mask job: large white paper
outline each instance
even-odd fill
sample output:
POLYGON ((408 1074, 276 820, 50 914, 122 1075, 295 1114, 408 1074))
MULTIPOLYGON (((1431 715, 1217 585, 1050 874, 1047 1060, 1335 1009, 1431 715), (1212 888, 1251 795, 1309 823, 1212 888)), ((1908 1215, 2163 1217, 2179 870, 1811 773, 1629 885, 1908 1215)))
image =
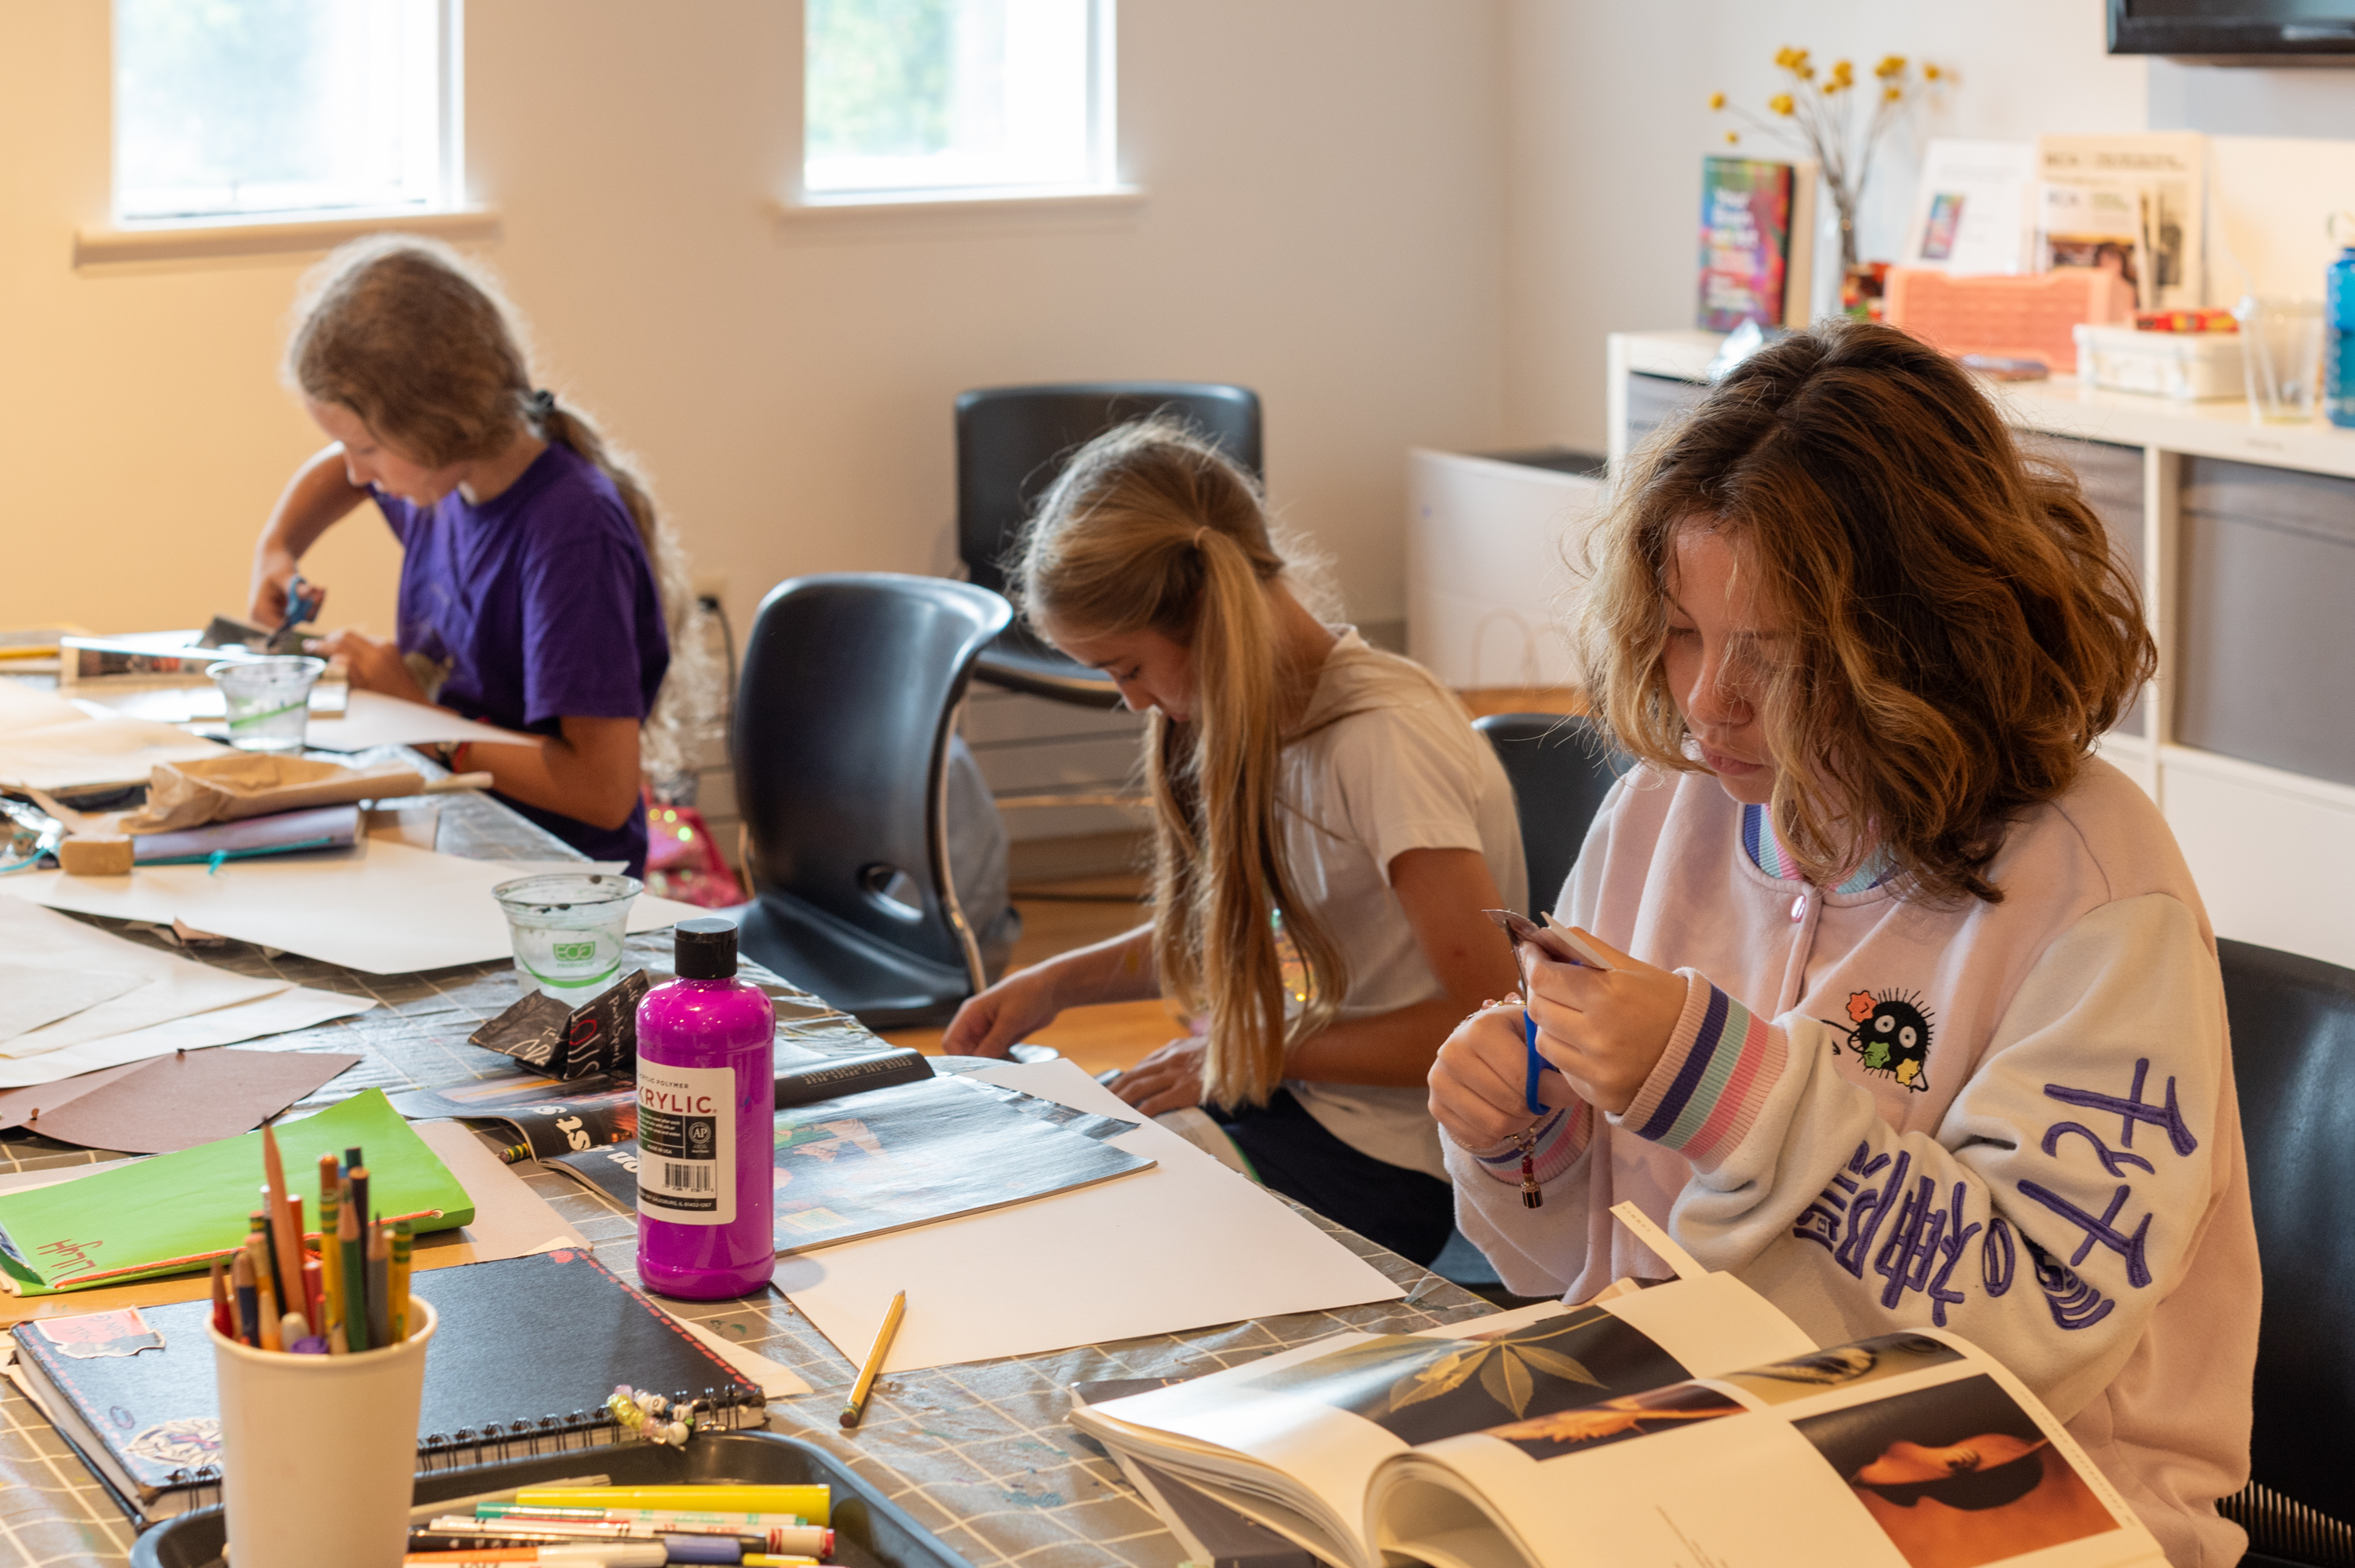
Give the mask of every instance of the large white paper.
POLYGON ((219 755, 225 747, 167 725, 121 716, 94 717, 70 701, 0 679, 0 785, 55 791, 145 782, 155 765, 219 755))
MULTIPOLYGON (((1399 1298, 1403 1290, 1266 1191, 1152 1121, 1108 1140, 1158 1163, 1114 1181, 975 1215, 781 1258, 773 1283, 851 1361, 862 1361, 894 1292, 908 1291, 907 1312, 883 1370, 893 1372, 1188 1330, 1236 1320, 1399 1298)), ((987 1069, 977 1076, 1090 1112, 1135 1120, 1135 1113, 1070 1061, 987 1069)))
MULTIPOLYGON (((58 972, 132 977, 137 982, 111 997, 0 1044, 0 1054, 21 1061, 44 1057, 62 1050, 210 1011, 269 997, 291 988, 284 980, 249 978, 148 948, 19 900, 0 898, 0 948, 15 964, 58 972)), ((14 891, 13 881, 48 874, 21 873, 0 880, 0 890, 14 891)))
POLYGON ((355 689, 350 692, 341 717, 311 717, 304 736, 309 747, 353 753, 380 746, 410 746, 464 741, 538 746, 541 738, 465 719, 447 711, 380 694, 355 689))
POLYGON ((159 1056, 177 1051, 230 1044, 304 1028, 364 1012, 378 1005, 372 1001, 311 988, 289 987, 272 995, 64 1047, 34 1057, 0 1060, 0 1088, 14 1088, 53 1082, 104 1068, 159 1056))
MULTIPOLYGON (((466 859, 421 851, 390 840, 365 839, 349 851, 228 861, 213 870, 204 865, 144 865, 124 877, 73 877, 60 872, 21 873, 0 878, 0 894, 56 908, 166 925, 176 919, 195 929, 290 951, 371 974, 404 973, 497 959, 511 953, 505 916, 490 893, 496 885, 542 869, 533 864, 466 859)), ((628 930, 652 930, 707 913, 697 906, 641 894, 630 910, 628 930)))

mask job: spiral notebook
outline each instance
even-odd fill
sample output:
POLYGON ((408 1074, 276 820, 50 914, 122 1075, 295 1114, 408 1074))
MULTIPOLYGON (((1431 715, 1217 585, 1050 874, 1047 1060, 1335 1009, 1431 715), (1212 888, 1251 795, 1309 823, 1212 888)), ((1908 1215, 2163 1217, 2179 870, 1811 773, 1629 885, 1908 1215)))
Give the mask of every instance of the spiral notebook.
MULTIPOLYGON (((764 1419, 762 1393, 582 1250, 560 1251, 435 1271, 415 1282, 441 1319, 428 1358, 419 1430, 418 1468, 438 1469, 550 1450, 591 1447, 619 1440, 620 1428, 603 1404, 617 1383, 711 1399, 723 1426, 757 1425, 764 1419)), ((16 1361, 9 1372, 142 1528, 218 1499, 218 1432, 212 1351, 206 1333, 209 1300, 36 1321, 13 1328, 16 1361)))

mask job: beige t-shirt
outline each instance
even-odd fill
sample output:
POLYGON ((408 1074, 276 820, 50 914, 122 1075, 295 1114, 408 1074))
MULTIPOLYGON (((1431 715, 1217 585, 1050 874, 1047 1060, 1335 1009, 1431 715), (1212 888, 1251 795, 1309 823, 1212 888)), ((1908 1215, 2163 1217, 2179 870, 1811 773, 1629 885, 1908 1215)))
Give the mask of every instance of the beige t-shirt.
MULTIPOLYGON (((1344 955, 1348 969, 1341 1019, 1376 1015, 1444 995, 1444 988, 1425 960, 1388 877, 1395 857, 1414 849, 1469 849, 1482 853, 1508 908, 1527 907, 1527 875, 1511 786, 1487 740, 1471 726, 1457 699, 1419 665, 1369 647, 1353 628, 1341 628, 1295 739, 1284 750, 1276 796, 1286 849, 1297 887, 1344 955)), ((1425 1089, 1289 1082, 1285 1085, 1317 1121, 1349 1146, 1375 1159, 1447 1179, 1425 1089)))

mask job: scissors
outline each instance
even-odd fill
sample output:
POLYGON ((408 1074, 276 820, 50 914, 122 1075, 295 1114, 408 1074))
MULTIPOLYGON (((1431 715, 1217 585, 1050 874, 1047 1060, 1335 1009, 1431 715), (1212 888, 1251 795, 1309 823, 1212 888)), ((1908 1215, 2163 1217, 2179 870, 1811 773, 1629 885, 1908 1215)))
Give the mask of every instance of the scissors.
POLYGON ((278 654, 297 651, 294 628, 316 616, 323 602, 324 594, 314 589, 301 575, 297 573, 288 584, 286 615, 280 627, 269 638, 265 650, 268 653, 278 654))
MULTIPOLYGON (((1507 934, 1516 950, 1525 942, 1550 959, 1607 972, 1614 968, 1585 939, 1546 915, 1542 925, 1511 910, 1491 909, 1484 912, 1507 934)), ((1524 1007, 1524 1031, 1527 1063, 1524 1102, 1531 1114, 1542 1114, 1546 1108, 1539 1098, 1540 1076, 1545 1071, 1560 1071, 1545 1062, 1537 1048, 1538 1027, 1530 1012, 1524 1007)))

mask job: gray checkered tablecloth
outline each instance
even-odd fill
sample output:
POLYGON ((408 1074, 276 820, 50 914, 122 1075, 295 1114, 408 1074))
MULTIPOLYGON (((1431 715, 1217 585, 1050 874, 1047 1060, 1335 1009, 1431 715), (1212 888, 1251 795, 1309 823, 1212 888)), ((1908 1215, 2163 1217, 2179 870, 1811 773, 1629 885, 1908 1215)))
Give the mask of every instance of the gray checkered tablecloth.
MULTIPOLYGON (((1018 1563, 1036 1568, 1174 1568, 1183 1552, 1098 1447, 1065 1425, 1069 1384, 1087 1380, 1201 1374, 1346 1329, 1408 1332, 1492 1311, 1485 1301, 1313 1214, 1309 1217, 1408 1291, 1402 1301, 1263 1319, 1048 1354, 935 1369, 879 1380, 861 1427, 846 1433, 836 1418, 857 1369, 779 1294, 695 1306, 689 1313, 714 1330, 800 1372, 815 1392, 770 1404, 768 1426, 835 1453, 977 1568, 1018 1563)), ((364 1058, 305 1103, 329 1103, 366 1087, 442 1086, 513 1070, 512 1060, 466 1044, 464 1037, 520 994, 511 966, 503 960, 404 976, 375 976, 236 943, 191 954, 222 968, 371 998, 381 1005, 359 1016, 248 1044, 250 1048, 354 1052, 364 1058)), ((0 1384, 0 1568, 126 1562, 133 1531, 96 1479, 14 1384, 0 1384)), ((577 859, 571 849, 485 796, 460 792, 440 799, 439 849, 479 859, 577 859)), ((591 1244, 599 1259, 623 1279, 634 1277, 635 1217, 564 1174, 526 1165, 517 1169, 591 1244)), ((779 1004, 780 1035, 819 1051, 854 1051, 875 1043, 862 1025, 763 970, 747 969, 779 1004)), ((115 1158, 20 1132, 0 1139, 0 1171, 40 1169, 115 1158)), ((631 960, 667 975, 670 941, 659 932, 632 938, 631 960)))

